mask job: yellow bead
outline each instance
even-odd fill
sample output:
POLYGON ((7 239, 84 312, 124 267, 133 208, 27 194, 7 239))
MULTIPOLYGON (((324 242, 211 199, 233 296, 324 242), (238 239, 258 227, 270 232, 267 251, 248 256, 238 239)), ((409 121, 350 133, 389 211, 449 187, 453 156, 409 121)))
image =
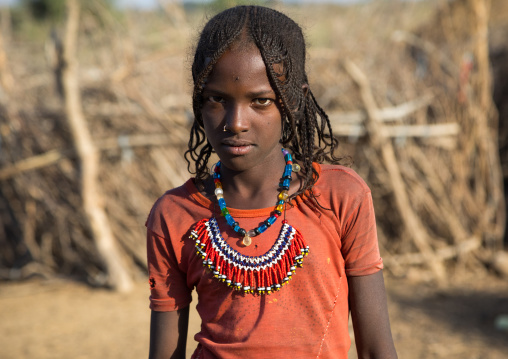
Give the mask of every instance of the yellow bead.
POLYGON ((289 196, 286 190, 284 190, 279 193, 278 198, 281 200, 286 200, 289 196))
POLYGON ((222 190, 222 184, 220 182, 216 182, 215 184, 215 188, 221 188, 222 190))
POLYGON ((278 205, 276 208, 277 210, 281 212, 284 211, 284 205, 278 205))

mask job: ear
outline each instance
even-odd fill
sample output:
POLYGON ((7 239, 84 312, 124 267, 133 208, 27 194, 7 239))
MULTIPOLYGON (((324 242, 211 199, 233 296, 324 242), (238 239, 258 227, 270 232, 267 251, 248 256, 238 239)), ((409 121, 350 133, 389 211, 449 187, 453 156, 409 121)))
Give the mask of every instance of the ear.
POLYGON ((309 85, 306 83, 305 82, 302 86, 302 90, 303 90, 304 97, 307 97, 309 90, 309 85))

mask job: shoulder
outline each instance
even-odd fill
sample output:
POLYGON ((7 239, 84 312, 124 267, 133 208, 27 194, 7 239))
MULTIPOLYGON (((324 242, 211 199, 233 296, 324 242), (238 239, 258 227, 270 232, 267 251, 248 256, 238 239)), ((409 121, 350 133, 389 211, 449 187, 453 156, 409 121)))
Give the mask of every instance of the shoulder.
POLYGON ((191 213, 194 207, 200 205, 194 200, 193 195, 197 190, 193 182, 193 178, 185 182, 185 183, 166 192, 156 200, 150 211, 149 215, 146 221, 146 226, 150 229, 155 230, 157 233, 159 228, 163 227, 165 223, 169 222, 173 219, 185 217, 185 213, 191 213))
POLYGON ((315 164, 319 174, 319 177, 315 185, 315 189, 325 189, 327 188, 337 190, 343 192, 363 194, 366 193, 370 193, 370 189, 364 180, 351 168, 339 165, 321 164, 315 164))
POLYGON ((371 192, 369 187, 365 182, 353 169, 339 165, 319 164, 314 164, 314 168, 318 171, 319 177, 314 185, 312 189, 312 193, 307 192, 304 198, 313 198, 321 207, 330 209, 338 215, 347 217, 349 212, 358 209, 364 203, 368 203, 372 201, 371 192))
POLYGON ((189 180, 180 186, 179 186, 167 191, 161 196, 157 199, 152 208, 152 210, 160 210, 166 206, 173 203, 177 203, 189 201, 191 194, 190 187, 193 186, 193 180, 189 178, 189 180))

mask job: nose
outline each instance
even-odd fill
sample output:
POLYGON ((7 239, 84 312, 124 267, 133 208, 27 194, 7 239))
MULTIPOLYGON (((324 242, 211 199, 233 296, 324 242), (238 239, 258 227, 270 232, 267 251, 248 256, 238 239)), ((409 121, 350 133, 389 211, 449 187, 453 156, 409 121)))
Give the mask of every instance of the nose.
POLYGON ((225 129, 235 134, 248 131, 250 128, 250 122, 248 113, 248 109, 241 105, 232 105, 228 110, 226 114, 225 123, 225 129))

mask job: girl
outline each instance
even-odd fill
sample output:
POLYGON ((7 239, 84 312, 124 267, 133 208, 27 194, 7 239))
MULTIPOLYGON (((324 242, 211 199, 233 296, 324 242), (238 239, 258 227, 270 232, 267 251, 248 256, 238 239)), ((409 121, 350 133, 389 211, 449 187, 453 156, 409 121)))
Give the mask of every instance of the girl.
POLYGON ((184 358, 191 291, 196 288, 198 295, 197 310, 202 320, 201 331, 194 336, 198 344, 192 358, 346 358, 349 347, 348 315, 351 310, 358 358, 396 358, 389 324, 372 201, 370 190, 354 171, 339 165, 334 152, 338 144, 325 113, 318 105, 309 87, 305 69, 306 49, 300 26, 279 12, 259 6, 240 6, 225 11, 212 18, 203 29, 196 49, 192 70, 194 84, 193 107, 195 118, 186 155, 189 166, 195 165, 195 178, 164 194, 155 204, 147 221, 147 242, 151 295, 150 358, 184 358), (214 151, 220 158, 209 175, 209 158, 214 151))

